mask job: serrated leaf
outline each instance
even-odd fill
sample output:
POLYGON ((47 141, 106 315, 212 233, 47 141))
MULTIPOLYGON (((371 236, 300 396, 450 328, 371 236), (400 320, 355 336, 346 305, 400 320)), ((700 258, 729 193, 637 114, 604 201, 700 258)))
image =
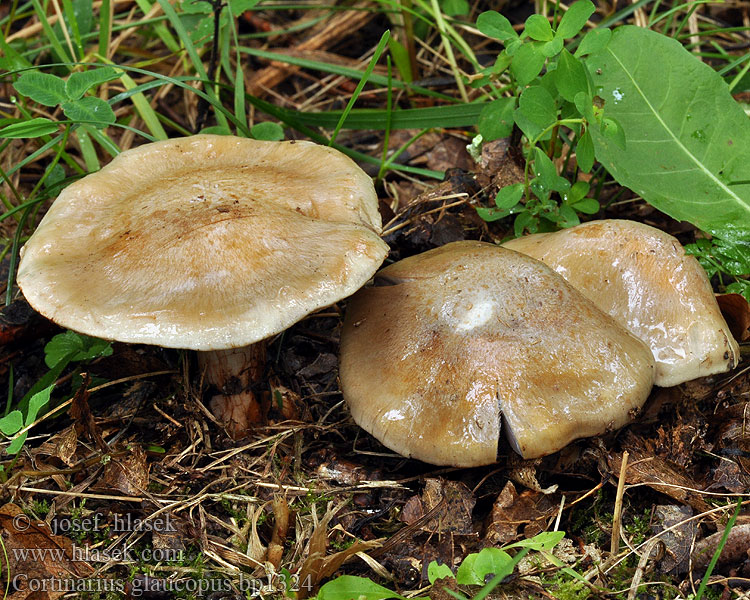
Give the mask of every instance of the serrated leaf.
POLYGON ((28 138, 35 138, 57 132, 60 126, 57 123, 46 118, 39 117, 10 124, 0 129, 0 137, 13 139, 28 138))
POLYGON ((540 48, 533 42, 528 42, 520 45, 514 54, 510 67, 511 72, 517 83, 522 86, 528 85, 541 71, 546 59, 540 48))
POLYGON ((543 16, 539 14, 533 14, 526 19, 524 33, 534 40, 541 41, 549 41, 553 39, 554 35, 549 21, 543 16))
POLYGON ((65 115, 72 121, 80 123, 83 122, 88 123, 97 128, 102 128, 115 122, 116 117, 114 112, 107 102, 97 97, 90 96, 76 100, 63 103, 62 108, 65 115))
POLYGON ((278 141, 284 139, 284 132, 282 127, 277 123, 266 121, 267 122, 256 123, 251 129, 251 134, 255 140, 278 141))
POLYGON ((110 67, 102 67, 82 72, 76 72, 71 74, 66 81, 65 90, 68 98, 73 100, 82 98, 85 93, 91 88, 111 80, 115 79, 119 76, 116 70, 110 67))
POLYGON ((0 419, 0 431, 7 436, 11 436, 18 432, 23 426, 23 416, 21 412, 17 410, 14 410, 4 417, 0 419))
POLYGON ((588 173, 592 169, 594 162, 594 149, 593 142, 587 126, 586 129, 579 139, 576 148, 576 161, 581 171, 588 173))
POLYGON ((515 40, 519 37, 509 20, 504 16, 495 11, 487 11, 480 14, 477 19, 476 24, 480 32, 489 37, 505 42, 508 40, 515 40))
POLYGON ((17 92, 40 104, 47 106, 55 106, 67 100, 68 98, 65 89, 65 81, 58 77, 50 74, 33 71, 29 71, 23 73, 13 85, 17 92))
POLYGON ((579 33, 595 10, 594 4, 589 0, 579 0, 571 5, 562 18, 556 32, 556 36, 564 39, 568 39, 574 37, 579 33))
POLYGON ((455 578, 455 577, 449 566, 445 564, 439 564, 435 561, 431 561, 428 567, 428 579, 430 584, 434 584, 438 579, 449 578, 455 578))
POLYGON ((621 184, 629 187, 658 209, 678 220, 686 220, 705 230, 750 221, 750 122, 742 109, 732 97, 722 77, 672 39, 640 27, 625 26, 616 30, 606 48, 588 58, 586 63, 598 94, 605 100, 604 117, 616 119, 623 129, 627 144, 624 151, 595 127, 591 128, 597 158, 621 184))
POLYGON ((569 102, 574 102, 578 93, 589 94, 588 80, 586 72, 582 62, 569 53, 566 49, 563 49, 558 60, 557 67, 553 72, 556 87, 560 95, 569 102))
POLYGON ((479 132, 485 141, 491 141, 509 136, 512 131, 513 125, 513 114, 515 107, 515 97, 508 97, 492 101, 486 104, 482 109, 479 116, 478 125, 479 132))
POLYGON ((342 575, 333 580, 328 582, 321 587, 317 595, 317 600, 376 600, 399 599, 404 598, 395 592, 377 584, 368 579, 362 577, 347 575, 342 575))
POLYGON ((495 204, 498 209, 503 209, 507 210, 512 208, 517 205, 523 195, 524 187, 523 183, 517 183, 506 186, 499 190, 495 198, 495 204))
POLYGON ((611 38, 612 32, 610 29, 604 28, 599 29, 594 29, 590 30, 585 34, 574 55, 578 57, 584 56, 602 50, 608 43, 611 38))

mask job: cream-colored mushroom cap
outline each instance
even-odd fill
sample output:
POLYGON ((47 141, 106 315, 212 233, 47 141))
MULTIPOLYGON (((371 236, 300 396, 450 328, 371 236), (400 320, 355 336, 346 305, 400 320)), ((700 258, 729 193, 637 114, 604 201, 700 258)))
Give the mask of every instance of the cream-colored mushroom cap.
POLYGON ((201 350, 244 346, 277 333, 309 313, 352 294, 372 276, 388 252, 378 234, 381 228, 376 195, 370 178, 347 157, 337 151, 307 142, 266 142, 228 136, 200 135, 148 144, 122 153, 103 169, 72 184, 61 193, 23 249, 17 281, 32 307, 61 325, 89 335, 128 342, 201 350))
POLYGON ((666 387, 733 368, 739 360, 739 348, 722 316, 705 272, 695 258, 686 254, 679 242, 672 236, 650 226, 627 220, 603 220, 591 222, 557 232, 531 235, 507 242, 504 246, 541 260, 558 272, 572 285, 650 346, 656 361, 656 385, 666 387))
POLYGON ((531 458, 553 453, 575 439, 595 435, 626 424, 646 400, 653 382, 653 359, 647 346, 629 333, 545 265, 521 254, 483 242, 456 242, 392 264, 375 275, 375 286, 362 289, 350 299, 341 338, 341 386, 354 420, 388 447, 402 454, 438 465, 471 466, 495 463, 503 414, 509 441, 524 458, 531 458))

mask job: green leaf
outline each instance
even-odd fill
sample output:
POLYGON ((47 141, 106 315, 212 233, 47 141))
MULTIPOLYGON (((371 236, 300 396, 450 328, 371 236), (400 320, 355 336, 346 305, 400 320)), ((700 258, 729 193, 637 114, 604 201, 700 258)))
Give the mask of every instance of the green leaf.
POLYGON ((557 174, 557 170, 554 164, 551 160, 541 148, 535 146, 534 151, 535 156, 534 163, 534 173, 538 179, 538 181, 544 189, 550 191, 567 192, 571 186, 570 182, 557 174))
POLYGON ((558 60, 557 67, 554 72, 554 77, 555 85, 560 95, 569 102, 575 102, 576 95, 581 92, 588 94, 589 91, 587 75, 582 62, 569 53, 566 49, 563 49, 558 60))
POLYGON ((595 5, 589 0, 579 0, 571 5, 562 18, 556 32, 556 36, 562 38, 567 39, 575 37, 585 25, 590 16, 595 12, 595 5))
POLYGON ((112 350, 110 342, 71 331, 67 331, 54 337, 45 345, 45 364, 51 369, 58 365, 62 360, 77 361, 89 360, 102 356, 111 356, 112 350))
POLYGON ((740 294, 745 297, 746 301, 750 302, 750 281, 742 279, 737 281, 730 284, 726 287, 726 293, 735 293, 740 294))
POLYGON ((524 211, 517 216, 514 222, 514 233, 515 237, 519 237, 528 229, 530 233, 536 233, 538 225, 538 218, 527 211, 524 211))
POLYGON ((253 9, 258 3, 259 5, 260 0, 231 0, 230 4, 232 16, 236 18, 245 12, 253 9))
POLYGON ((444 14, 452 17, 469 15, 470 10, 470 6, 467 0, 441 0, 440 7, 444 14))
POLYGON ((504 547, 507 549, 514 548, 526 548, 537 551, 551 551, 565 536, 565 531, 553 531, 551 532, 541 532, 532 538, 513 543, 504 547))
POLYGON ((495 198, 495 204, 498 209, 511 209, 519 202, 523 194, 524 186, 521 182, 503 187, 497 194, 495 198))
POLYGON ((546 58, 539 47, 533 43, 523 43, 515 52, 510 68, 513 76, 518 84, 522 86, 528 85, 540 72, 545 62, 546 58))
POLYGON ((89 123, 98 128, 102 128, 115 122, 116 117, 114 112, 107 102, 97 97, 90 96, 76 100, 62 103, 62 108, 64 113, 70 120, 80 123, 84 122, 89 123))
POLYGON ((575 210, 570 206, 564 204, 559 206, 558 213, 558 218, 554 220, 560 227, 567 228, 575 226, 580 224, 580 220, 575 210))
POLYGON ((356 576, 342 575, 333 580, 328 582, 321 587, 317 596, 317 600, 374 600, 401 599, 403 597, 395 592, 377 584, 366 578, 356 576))
POLYGON ((0 419, 0 430, 4 435, 9 436, 13 435, 23 428, 23 416, 21 412, 17 410, 14 410, 4 417, 0 419))
POLYGON ((587 126, 586 129, 579 139, 576 148, 576 160, 579 167, 583 172, 587 173, 591 171, 594 161, 594 149, 593 142, 587 126))
POLYGON ((673 39, 640 27, 625 26, 616 30, 606 48, 588 58, 586 64, 598 95, 605 100, 604 115, 619 122, 628 145, 623 151, 607 132, 591 128, 597 158, 620 183, 632 189, 655 207, 678 220, 686 220, 705 230, 750 221, 750 123, 743 110, 732 97, 723 78, 673 39))
POLYGON ((566 204, 572 205, 583 200, 590 188, 589 183, 582 181, 578 181, 571 186, 567 191, 562 194, 563 200, 566 204))
POLYGON ((428 579, 430 584, 434 584, 438 579, 448 578, 456 578, 448 565, 443 564, 439 564, 435 561, 431 561, 428 567, 428 579))
POLYGON ((612 118, 605 117, 602 120, 599 131, 602 136, 616 145, 618 149, 624 151, 626 148, 626 137, 623 129, 619 122, 612 118))
POLYGON ((585 198, 575 203, 571 204, 572 208, 581 213, 592 215, 598 213, 601 207, 599 203, 596 199, 592 198, 585 198))
POLYGON ((484 585, 485 581, 488 576, 498 576, 502 579, 512 573, 515 565, 513 558, 506 552, 498 548, 484 548, 478 553, 469 555, 464 559, 459 568, 456 575, 457 584, 466 585, 484 585))
POLYGON ((518 102, 518 108, 515 113, 516 117, 516 122, 519 126, 530 139, 536 138, 543 130, 556 122, 557 118, 557 110, 554 99, 550 93, 542 86, 537 85, 529 87, 522 92, 518 102), (518 115, 522 115, 524 119, 519 120, 518 115))
POLYGON ((524 33, 534 40, 541 41, 549 41, 553 39, 554 35, 549 22, 546 17, 539 14, 533 14, 525 21, 525 26, 524 33))
POLYGON ((388 46, 390 54, 402 80, 408 83, 412 83, 413 79, 410 61, 407 48, 392 36, 388 41, 388 46))
MULTIPOLYGON (((39 412, 44 406, 48 404, 54 384, 38 392, 31 397, 28 404, 27 414, 25 420, 25 427, 27 427, 35 421, 39 412)), ((23 446, 27 437, 27 432, 14 439, 6 449, 6 453, 13 455, 18 453, 23 446)))
POLYGON ((10 124, 0 129, 0 137, 15 139, 22 138, 34 138, 39 137, 57 132, 59 128, 59 124, 46 118, 39 117, 10 124))
POLYGON ((480 32, 489 37, 500 40, 502 42, 518 39, 519 35, 516 32, 508 19, 504 16, 495 11, 487 11, 480 14, 477 19, 476 25, 480 32))
POLYGON ((551 58, 559 54, 562 50, 564 46, 564 40, 561 38, 555 38, 545 43, 544 43, 541 49, 541 53, 547 58, 551 58))
POLYGON ((251 129, 252 138, 259 140, 274 141, 284 140, 284 132, 282 127, 278 123, 266 121, 254 125, 251 129))
POLYGON ((70 100, 74 100, 82 98, 85 93, 91 88, 119 77, 118 74, 112 67, 103 67, 81 72, 76 72, 71 74, 66 81, 65 88, 66 94, 70 100))
POLYGON ((479 116, 478 125, 479 132, 485 141, 490 141, 506 137, 511 134, 513 126, 513 114, 515 107, 515 97, 506 97, 486 104, 482 109, 479 116))
POLYGON ((47 106, 55 106, 67 100, 68 98, 65 89, 65 81, 58 77, 50 74, 33 71, 29 71, 23 73, 13 85, 17 92, 40 104, 47 106))
POLYGON ((575 52, 575 56, 578 57, 584 56, 601 50, 609 43, 612 33, 611 29, 603 28, 589 30, 584 36, 575 52))

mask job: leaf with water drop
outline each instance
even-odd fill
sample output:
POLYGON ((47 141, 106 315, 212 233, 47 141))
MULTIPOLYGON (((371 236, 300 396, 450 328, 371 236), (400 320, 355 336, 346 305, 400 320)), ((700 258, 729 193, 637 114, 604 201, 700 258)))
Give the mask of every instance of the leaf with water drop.
POLYGON ((596 157, 622 185, 629 187, 658 209, 679 220, 687 220, 707 231, 727 225, 750 222, 750 122, 730 93, 728 86, 718 74, 672 39, 650 30, 632 26, 615 29, 607 46, 587 58, 586 64, 594 84, 593 94, 603 99, 603 119, 599 128, 594 123, 589 129, 594 142, 596 157))

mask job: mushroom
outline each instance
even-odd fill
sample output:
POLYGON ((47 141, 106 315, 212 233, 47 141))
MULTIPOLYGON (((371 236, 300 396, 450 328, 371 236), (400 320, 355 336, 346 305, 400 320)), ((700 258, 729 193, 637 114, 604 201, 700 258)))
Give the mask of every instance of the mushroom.
POLYGON ((552 233, 535 234, 506 242, 504 246, 545 262, 600 308, 649 345, 656 361, 655 384, 666 388, 686 381, 732 369, 739 361, 739 348, 723 318, 705 272, 694 257, 687 255, 677 239, 653 227, 627 220, 600 220, 552 233))
POLYGON ((645 402, 653 382, 653 358, 647 346, 597 308, 547 266, 524 255, 487 243, 466 241, 451 243, 390 265, 375 275, 375 286, 361 289, 349 301, 341 338, 341 387, 355 422, 395 452, 437 465, 474 466, 496 462, 502 415, 507 436, 514 449, 526 459, 553 453, 577 438, 600 434, 628 423, 645 402))
POLYGON ((112 340, 203 351, 201 361, 207 374, 230 399, 217 396, 211 404, 236 435, 261 414, 242 371, 264 359, 264 346, 255 344, 281 331, 312 312, 348 296, 368 281, 387 255, 387 246, 380 238, 381 222, 372 180, 351 160, 337 151, 308 142, 267 142, 228 136, 199 135, 147 144, 122 153, 103 169, 72 184, 60 194, 22 250, 17 282, 32 307, 55 322, 80 333, 112 340), (233 381, 222 380, 221 371, 235 363, 233 381))

